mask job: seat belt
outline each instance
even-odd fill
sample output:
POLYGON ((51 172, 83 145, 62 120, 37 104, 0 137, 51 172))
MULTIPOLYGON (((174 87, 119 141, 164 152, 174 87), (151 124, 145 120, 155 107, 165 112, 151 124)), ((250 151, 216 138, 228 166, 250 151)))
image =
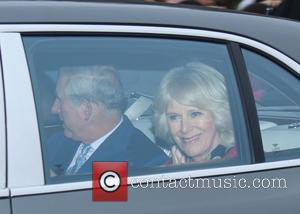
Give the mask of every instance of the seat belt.
POLYGON ((148 108, 152 105, 153 101, 149 98, 142 96, 141 96, 125 111, 125 115, 131 120, 137 120, 142 114, 146 112, 148 108))

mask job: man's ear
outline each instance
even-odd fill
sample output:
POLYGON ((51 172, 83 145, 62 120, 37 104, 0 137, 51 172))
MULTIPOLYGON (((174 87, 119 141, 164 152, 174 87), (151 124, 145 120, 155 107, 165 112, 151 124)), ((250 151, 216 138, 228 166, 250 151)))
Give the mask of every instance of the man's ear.
POLYGON ((83 119, 86 121, 88 121, 91 117, 93 112, 93 108, 91 103, 89 102, 85 102, 81 105, 83 105, 83 117, 84 115, 83 119))

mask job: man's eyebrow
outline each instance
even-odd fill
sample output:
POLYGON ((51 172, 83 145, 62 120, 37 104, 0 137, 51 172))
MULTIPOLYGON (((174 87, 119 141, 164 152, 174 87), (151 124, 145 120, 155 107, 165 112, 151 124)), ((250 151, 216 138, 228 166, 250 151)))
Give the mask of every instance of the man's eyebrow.
POLYGON ((166 114, 168 115, 173 114, 171 115, 177 114, 178 114, 178 113, 171 111, 168 112, 167 110, 166 114))

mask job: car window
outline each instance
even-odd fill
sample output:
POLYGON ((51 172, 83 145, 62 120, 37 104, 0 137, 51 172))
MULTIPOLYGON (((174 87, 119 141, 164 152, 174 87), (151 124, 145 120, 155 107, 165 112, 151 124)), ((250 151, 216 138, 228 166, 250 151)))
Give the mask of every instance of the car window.
POLYGON ((176 170, 209 168, 247 163, 250 159, 246 131, 233 70, 226 44, 214 42, 165 38, 101 36, 73 36, 24 36, 23 40, 32 80, 38 117, 46 179, 50 183, 90 179, 92 161, 128 161, 130 175, 166 172, 176 170), (163 92, 165 83, 167 84, 171 98, 166 101, 167 91, 163 92))
POLYGON ((286 69, 267 58, 252 51, 243 48, 243 53, 248 71, 255 100, 260 126, 264 149, 267 161, 290 159, 299 158, 300 141, 300 88, 299 75, 297 76, 286 69))

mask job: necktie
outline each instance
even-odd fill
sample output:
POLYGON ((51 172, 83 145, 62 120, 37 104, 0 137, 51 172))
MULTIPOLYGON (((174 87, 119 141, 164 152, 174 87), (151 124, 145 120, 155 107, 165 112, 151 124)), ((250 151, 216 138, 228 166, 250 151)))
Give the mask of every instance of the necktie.
POLYGON ((83 144, 83 145, 80 152, 77 157, 75 161, 75 164, 71 167, 67 169, 66 174, 69 175, 73 175, 77 173, 77 172, 80 168, 85 162, 87 159, 87 155, 92 148, 91 146, 87 144, 83 144))

